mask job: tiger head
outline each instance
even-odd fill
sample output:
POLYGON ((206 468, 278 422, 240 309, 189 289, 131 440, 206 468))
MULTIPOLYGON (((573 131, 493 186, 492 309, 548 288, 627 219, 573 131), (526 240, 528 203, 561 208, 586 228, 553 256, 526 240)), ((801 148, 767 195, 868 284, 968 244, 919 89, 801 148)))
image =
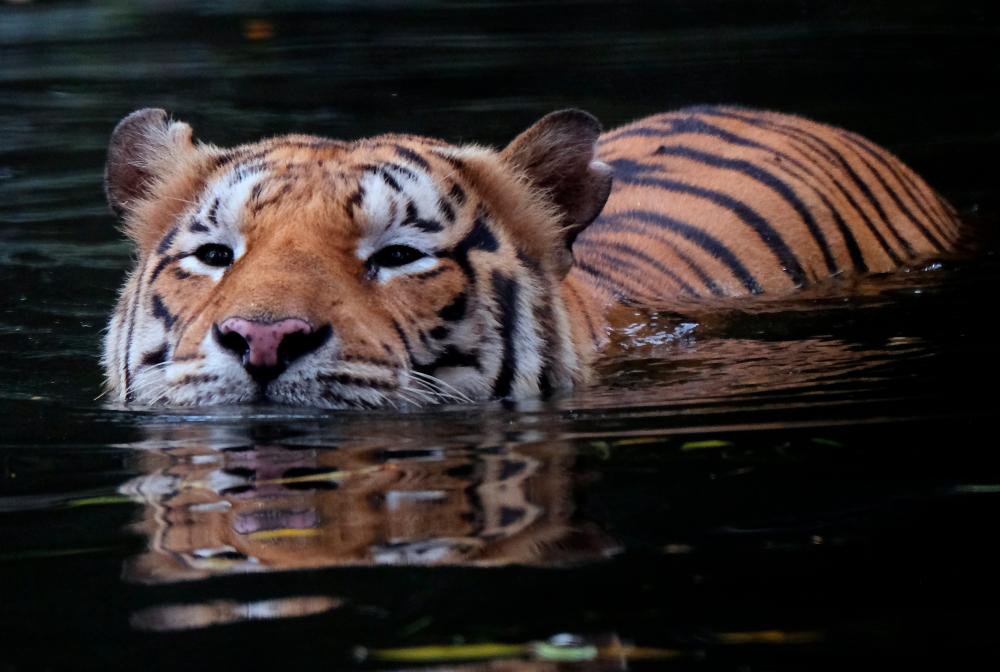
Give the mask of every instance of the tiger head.
POLYGON ((588 113, 572 110, 547 115, 501 151, 405 135, 387 135, 351 142, 291 134, 229 149, 193 142, 191 128, 159 110, 145 109, 123 118, 112 135, 106 169, 106 193, 136 249, 137 262, 127 279, 106 336, 103 361, 110 390, 119 401, 170 406, 266 402, 338 408, 525 396, 569 386, 585 378, 588 339, 567 312, 561 285, 573 261, 568 245, 599 213, 610 193, 611 170, 593 157, 600 126, 588 113))

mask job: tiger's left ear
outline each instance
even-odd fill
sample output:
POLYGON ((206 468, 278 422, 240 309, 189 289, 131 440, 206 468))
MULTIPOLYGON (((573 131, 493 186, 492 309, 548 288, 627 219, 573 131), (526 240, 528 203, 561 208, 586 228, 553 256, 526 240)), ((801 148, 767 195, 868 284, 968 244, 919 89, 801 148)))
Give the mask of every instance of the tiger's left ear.
POLYGON ((113 131, 109 145, 105 170, 105 191, 109 205, 116 215, 123 217, 133 209, 136 203, 146 197, 154 183, 163 177, 171 163, 180 163, 180 158, 194 153, 191 127, 184 123, 172 121, 167 112, 161 109, 147 108, 132 113, 121 120, 113 131))
MULTIPOLYGON (((592 115, 581 110, 569 109, 548 114, 514 139, 501 153, 501 157, 524 173, 533 184, 545 193, 560 212, 566 249, 570 249, 578 234, 600 214, 610 194, 612 182, 612 169, 606 164, 595 159, 595 147, 602 129, 600 122, 592 115)), ((566 258, 565 272, 572 261, 569 254, 566 258)))

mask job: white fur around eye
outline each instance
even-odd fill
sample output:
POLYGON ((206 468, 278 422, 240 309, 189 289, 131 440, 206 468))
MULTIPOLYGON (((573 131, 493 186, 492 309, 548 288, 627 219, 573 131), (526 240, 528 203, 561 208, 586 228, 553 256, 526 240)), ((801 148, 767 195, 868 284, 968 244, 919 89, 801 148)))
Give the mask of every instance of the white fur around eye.
MULTIPOLYGON (((204 263, 195 256, 192 249, 192 253, 182 258, 179 263, 180 268, 191 274, 207 276, 218 282, 223 276, 229 267, 212 266, 204 263)), ((245 245, 242 237, 233 234, 223 236, 224 240, 215 240, 208 237, 195 242, 195 249, 205 244, 219 244, 229 246, 233 251, 233 263, 245 253, 245 245)))
POLYGON ((406 175, 394 170, 392 175, 399 187, 398 191, 392 188, 377 174, 367 174, 360 180, 364 196, 361 208, 366 234, 359 242, 356 252, 357 258, 366 263, 383 248, 394 246, 410 247, 427 255, 408 264, 392 267, 377 267, 375 277, 376 282, 384 284, 399 276, 421 273, 434 269, 441 262, 433 253, 441 244, 446 234, 443 230, 439 232, 427 231, 404 223, 404 214, 408 208, 414 209, 418 216, 435 219, 441 216, 438 207, 440 196, 431 178, 412 166, 406 175))
POLYGON ((181 269, 191 274, 210 277, 215 283, 222 279, 228 268, 208 265, 198 259, 194 253, 201 245, 212 244, 224 245, 233 250, 233 263, 245 254, 245 241, 240 232, 241 214, 252 192, 253 187, 264 177, 263 171, 251 171, 240 179, 234 181, 231 175, 223 175, 210 185, 201 198, 201 205, 195 216, 208 230, 196 233, 185 231, 178 242, 186 253, 179 263, 181 269), (213 203, 217 203, 214 224, 210 223, 208 214, 213 203))

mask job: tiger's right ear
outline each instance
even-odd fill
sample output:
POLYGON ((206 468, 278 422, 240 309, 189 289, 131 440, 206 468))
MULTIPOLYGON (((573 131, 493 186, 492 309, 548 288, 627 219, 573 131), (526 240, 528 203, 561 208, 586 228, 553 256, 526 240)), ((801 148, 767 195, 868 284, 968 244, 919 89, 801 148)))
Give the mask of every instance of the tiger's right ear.
POLYGON ((165 166, 179 155, 194 150, 191 127, 181 122, 171 121, 166 111, 154 108, 147 108, 133 112, 120 121, 113 131, 109 145, 105 173, 105 191, 109 205, 116 215, 123 217, 133 210, 136 203, 148 195, 152 186, 161 178, 165 166))
POLYGON ((600 122, 593 116, 581 110, 569 109, 548 114, 512 141, 500 154, 505 160, 519 169, 540 192, 545 194, 560 214, 563 250, 558 261, 559 272, 566 274, 572 263, 571 248, 578 234, 599 216, 610 194, 612 183, 612 168, 595 157, 596 144, 602 131, 600 122))

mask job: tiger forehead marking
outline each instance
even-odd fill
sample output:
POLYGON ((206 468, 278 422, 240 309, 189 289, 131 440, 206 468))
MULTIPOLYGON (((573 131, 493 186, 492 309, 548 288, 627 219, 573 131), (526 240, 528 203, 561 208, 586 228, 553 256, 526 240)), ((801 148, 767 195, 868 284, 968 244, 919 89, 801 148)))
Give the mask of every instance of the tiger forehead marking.
POLYGON ((954 209, 895 157, 858 135, 796 117, 735 108, 705 107, 651 117, 602 135, 596 119, 575 109, 549 114, 500 151, 399 134, 348 142, 301 135, 283 136, 226 150, 192 142, 190 127, 154 109, 127 116, 113 132, 106 171, 107 198, 136 245, 139 260, 127 279, 105 340, 104 363, 110 389, 122 402, 183 405, 271 402, 332 408, 389 406, 537 395, 583 382, 615 319, 614 305, 662 306, 676 299, 782 292, 846 273, 883 272, 954 248, 962 233, 954 209))

